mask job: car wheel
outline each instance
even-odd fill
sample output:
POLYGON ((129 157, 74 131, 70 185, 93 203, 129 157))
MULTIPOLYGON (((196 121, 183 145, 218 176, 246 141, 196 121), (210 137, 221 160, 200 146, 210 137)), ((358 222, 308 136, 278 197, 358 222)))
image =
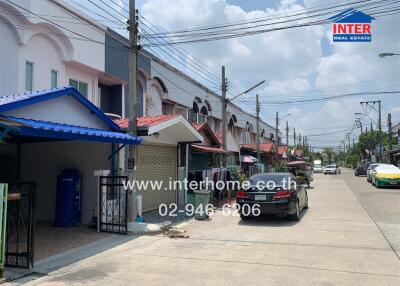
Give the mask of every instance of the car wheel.
POLYGON ((290 218, 288 219, 295 221, 299 221, 300 217, 300 208, 299 203, 297 200, 296 207, 296 212, 288 217, 290 218))
POLYGON ((308 201, 308 194, 306 194, 305 202, 304 209, 308 209, 309 208, 308 201))

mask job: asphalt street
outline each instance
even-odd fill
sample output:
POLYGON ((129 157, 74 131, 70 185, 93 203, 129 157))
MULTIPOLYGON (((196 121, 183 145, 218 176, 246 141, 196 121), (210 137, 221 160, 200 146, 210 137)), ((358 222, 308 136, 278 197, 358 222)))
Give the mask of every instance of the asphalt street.
MULTIPOLYGON (((285 218, 262 217, 248 221, 241 221, 237 215, 223 215, 220 211, 208 221, 188 221, 179 226, 188 231, 190 238, 171 239, 162 235, 133 237, 122 244, 52 271, 11 283, 15 285, 24 282, 28 285, 178 285, 300 285, 400 285, 400 261, 393 249, 398 249, 398 228, 400 220, 399 207, 399 190, 373 189, 363 177, 354 177, 350 170, 343 170, 343 174, 335 176, 316 174, 312 187, 308 191, 310 208, 302 213, 302 219, 298 222, 289 221, 285 218)), ((78 255, 87 250, 83 248, 69 254, 78 255)))

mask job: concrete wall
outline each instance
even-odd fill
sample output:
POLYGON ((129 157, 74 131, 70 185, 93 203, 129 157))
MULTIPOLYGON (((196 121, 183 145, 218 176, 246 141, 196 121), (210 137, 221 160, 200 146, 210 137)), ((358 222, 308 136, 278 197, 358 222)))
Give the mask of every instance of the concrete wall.
POLYGON ((82 173, 83 177, 82 204, 82 224, 90 224, 93 214, 97 208, 97 179, 93 175, 93 171, 97 169, 110 169, 110 162, 107 158, 111 151, 111 144, 86 142, 51 142, 49 143, 35 143, 23 144, 21 148, 21 177, 22 181, 33 181, 37 182, 36 214, 38 220, 54 221, 55 209, 57 176, 63 169, 70 168, 76 168, 82 173))

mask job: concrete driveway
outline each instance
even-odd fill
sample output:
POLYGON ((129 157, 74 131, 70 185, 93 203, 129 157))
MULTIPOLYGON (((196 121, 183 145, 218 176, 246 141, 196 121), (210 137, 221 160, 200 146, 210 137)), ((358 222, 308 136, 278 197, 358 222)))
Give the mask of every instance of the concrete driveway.
MULTIPOLYGON (((170 239, 162 235, 138 237, 111 249, 48 273, 27 283, 31 285, 192 285, 349 285, 400 285, 400 261, 377 226, 362 206, 341 175, 333 176, 316 175, 313 188, 308 190, 310 209, 304 212, 300 222, 291 222, 283 218, 258 218, 253 220, 242 222, 238 216, 223 216, 220 212, 209 221, 191 221, 181 226, 191 234, 189 239, 170 239)), ((17 284, 23 281, 14 281, 17 284)))

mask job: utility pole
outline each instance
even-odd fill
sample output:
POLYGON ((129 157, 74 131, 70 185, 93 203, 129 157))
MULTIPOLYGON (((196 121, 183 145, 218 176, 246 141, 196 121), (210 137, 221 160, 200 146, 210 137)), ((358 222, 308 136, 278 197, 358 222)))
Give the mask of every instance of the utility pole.
MULTIPOLYGON (((378 127, 379 133, 378 132, 379 151, 378 155, 379 154, 378 158, 381 159, 382 151, 383 147, 382 140, 382 134, 381 136, 382 128, 382 117, 381 102, 380 100, 378 101, 368 101, 360 102, 360 103, 363 107, 365 103, 366 108, 370 107, 371 108, 378 112, 378 127), (375 104, 378 104, 378 109, 375 108, 375 104)), ((371 125, 371 131, 373 130, 372 127, 372 122, 371 125)))
POLYGON ((370 130, 372 133, 373 129, 373 123, 371 121, 370 126, 370 130))
MULTIPOLYGON (((130 46, 129 55, 129 89, 128 104, 129 120, 130 118, 129 131, 130 135, 137 136, 137 112, 136 108, 137 92, 136 86, 137 80, 137 57, 138 47, 137 43, 138 35, 137 12, 135 6, 135 0, 129 0, 129 42, 130 46)), ((135 177, 135 166, 137 162, 137 149, 134 144, 130 144, 128 148, 128 156, 127 169, 130 170, 129 175, 129 180, 133 181, 135 177)), ((135 215, 133 212, 133 208, 128 208, 128 217, 133 220, 135 215)), ((138 218, 141 217, 141 211, 140 206, 136 206, 137 208, 137 214, 138 218)), ((137 192, 135 196, 131 196, 130 201, 132 206, 134 203, 134 199, 138 196, 137 192)), ((140 201, 139 197, 137 201, 140 201)))
POLYGON ((299 136, 298 141, 298 145, 300 148, 302 140, 301 133, 299 133, 299 134, 298 138, 299 136))
MULTIPOLYGON (((225 72, 225 66, 222 66, 222 95, 221 99, 222 111, 222 146, 223 150, 227 151, 227 122, 226 113, 227 103, 226 96, 227 88, 225 72)), ((227 159, 225 153, 223 156, 223 167, 226 167, 227 159)))
POLYGON ((382 129, 381 108, 381 102, 379 99, 378 103, 379 115, 378 122, 379 132, 378 136, 379 140, 379 157, 382 161, 383 144, 382 143, 382 129))
POLYGON ((296 130, 297 129, 293 128, 293 139, 294 139, 293 144, 294 148, 296 145, 296 130))
POLYGON ((388 129, 389 141, 388 143, 389 151, 393 150, 392 149, 392 141, 393 137, 392 130, 391 113, 389 113, 388 116, 388 129))
POLYGON ((355 139, 353 138, 352 142, 353 140, 353 151, 355 148, 355 139))
POLYGON ((261 161, 260 154, 260 114, 260 109, 259 94, 256 94, 256 129, 257 135, 256 140, 257 148, 257 155, 258 163, 262 162, 261 161))
POLYGON ((363 128, 362 123, 360 119, 357 119, 355 122, 357 127, 361 128, 360 129, 361 134, 363 134, 363 128))
POLYGON ((286 144, 288 148, 289 146, 289 130, 288 121, 286 121, 286 144))
POLYGON ((278 171, 279 163, 279 156, 278 152, 279 146, 279 115, 277 111, 276 114, 276 127, 275 134, 276 132, 275 141, 275 146, 276 160, 276 164, 277 170, 275 171, 278 171))

